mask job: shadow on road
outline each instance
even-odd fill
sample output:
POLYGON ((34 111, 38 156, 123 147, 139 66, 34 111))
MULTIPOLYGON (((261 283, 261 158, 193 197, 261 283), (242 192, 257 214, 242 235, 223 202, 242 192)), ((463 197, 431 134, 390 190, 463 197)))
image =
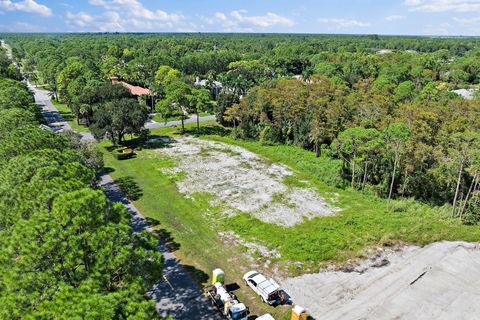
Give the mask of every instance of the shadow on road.
MULTIPOLYGON (((180 245, 176 243, 170 234, 166 232, 167 240, 166 244, 160 237, 158 243, 158 250, 163 254, 164 260, 164 277, 149 291, 149 296, 156 301, 156 306, 159 312, 162 317, 172 316, 177 320, 199 319, 214 320, 221 319, 216 311, 207 300, 200 288, 194 280, 195 279, 200 283, 205 283, 208 279, 208 275, 192 266, 182 265, 168 248, 167 243, 178 249, 180 245)), ((144 229, 155 232, 155 227, 160 225, 159 221, 152 219, 147 220, 141 216, 139 212, 128 199, 126 199, 122 191, 108 175, 103 175, 101 184, 110 200, 123 203, 132 216, 132 224, 134 232, 139 232, 144 229)))
POLYGON ((143 195, 143 191, 140 187, 136 182, 132 176, 124 176, 126 177, 121 177, 115 180, 116 183, 124 194, 126 198, 127 198, 132 201, 135 201, 140 199, 143 195))

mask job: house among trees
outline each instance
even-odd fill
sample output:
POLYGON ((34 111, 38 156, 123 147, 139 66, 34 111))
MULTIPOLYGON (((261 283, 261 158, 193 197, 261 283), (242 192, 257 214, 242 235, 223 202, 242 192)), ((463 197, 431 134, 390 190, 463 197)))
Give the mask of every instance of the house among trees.
POLYGON ((223 87, 221 83, 217 81, 210 81, 205 79, 201 80, 200 79, 199 77, 196 77, 196 80, 194 85, 197 87, 205 87, 210 90, 211 94, 213 98, 216 98, 219 93, 221 92, 223 87))
POLYGON ((141 86, 136 86, 123 81, 119 81, 119 77, 115 76, 110 77, 112 84, 120 84, 124 87, 129 90, 132 95, 138 97, 144 97, 145 99, 146 104, 153 110, 155 103, 155 93, 150 90, 151 89, 140 87, 141 86))
POLYGON ((387 54, 392 53, 395 51, 391 49, 379 49, 381 50, 377 50, 376 53, 379 55, 383 55, 387 54))
POLYGON ((473 100, 474 96, 474 90, 472 89, 460 89, 456 90, 453 90, 452 92, 463 97, 464 99, 469 100, 473 100))

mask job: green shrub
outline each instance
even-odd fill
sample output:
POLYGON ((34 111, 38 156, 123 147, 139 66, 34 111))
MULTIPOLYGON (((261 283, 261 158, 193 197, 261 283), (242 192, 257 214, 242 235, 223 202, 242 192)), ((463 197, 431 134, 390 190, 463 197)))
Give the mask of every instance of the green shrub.
POLYGON ((122 147, 115 150, 115 156, 117 160, 124 160, 129 159, 135 156, 135 151, 134 153, 133 149, 125 148, 122 147))
POLYGON ((473 196, 471 200, 466 205, 464 214, 462 218, 462 222, 467 225, 474 225, 479 223, 480 221, 480 199, 479 195, 480 191, 477 191, 477 194, 473 196))

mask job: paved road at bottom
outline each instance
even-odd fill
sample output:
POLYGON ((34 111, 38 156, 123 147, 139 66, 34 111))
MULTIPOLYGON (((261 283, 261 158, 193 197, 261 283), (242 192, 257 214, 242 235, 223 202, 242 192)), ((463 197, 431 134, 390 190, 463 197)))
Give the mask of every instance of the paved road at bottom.
MULTIPOLYGON (((217 312, 204 296, 202 291, 197 285, 185 268, 167 248, 163 242, 159 239, 158 250, 163 254, 164 260, 164 274, 165 278, 160 281, 153 287, 149 293, 150 297, 156 301, 156 306, 161 316, 165 317, 169 315, 173 316, 175 320, 189 320, 194 319, 217 320, 221 319, 217 312)), ((110 201, 123 203, 132 215, 132 224, 135 232, 145 229, 152 231, 146 220, 137 209, 123 194, 119 188, 108 174, 103 174, 99 184, 104 190, 110 201)), ((56 132, 61 132, 67 130, 73 130, 70 126, 62 117, 51 101, 47 91, 29 85, 30 90, 34 91, 36 104, 41 108, 42 113, 52 130, 56 132)), ((92 135, 83 133, 82 134, 84 140, 95 141, 92 135)), ((170 125, 176 125, 176 122, 170 125)))

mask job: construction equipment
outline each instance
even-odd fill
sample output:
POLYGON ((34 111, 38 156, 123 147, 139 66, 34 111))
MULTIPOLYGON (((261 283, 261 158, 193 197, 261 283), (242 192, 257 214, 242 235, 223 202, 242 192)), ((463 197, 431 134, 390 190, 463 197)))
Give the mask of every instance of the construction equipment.
POLYGON ((236 296, 232 293, 227 291, 225 287, 219 282, 216 282, 213 286, 208 293, 210 299, 213 305, 221 312, 225 319, 230 320, 248 320, 248 308, 244 304, 239 302, 236 296))
POLYGON ((248 286, 260 296, 263 302, 272 305, 276 304, 280 299, 280 286, 272 279, 268 279, 263 275, 255 271, 250 271, 243 276, 243 281, 244 279, 246 285, 248 286))
POLYGON ((291 320, 307 320, 308 316, 306 309, 296 304, 292 310, 291 316, 291 320))

